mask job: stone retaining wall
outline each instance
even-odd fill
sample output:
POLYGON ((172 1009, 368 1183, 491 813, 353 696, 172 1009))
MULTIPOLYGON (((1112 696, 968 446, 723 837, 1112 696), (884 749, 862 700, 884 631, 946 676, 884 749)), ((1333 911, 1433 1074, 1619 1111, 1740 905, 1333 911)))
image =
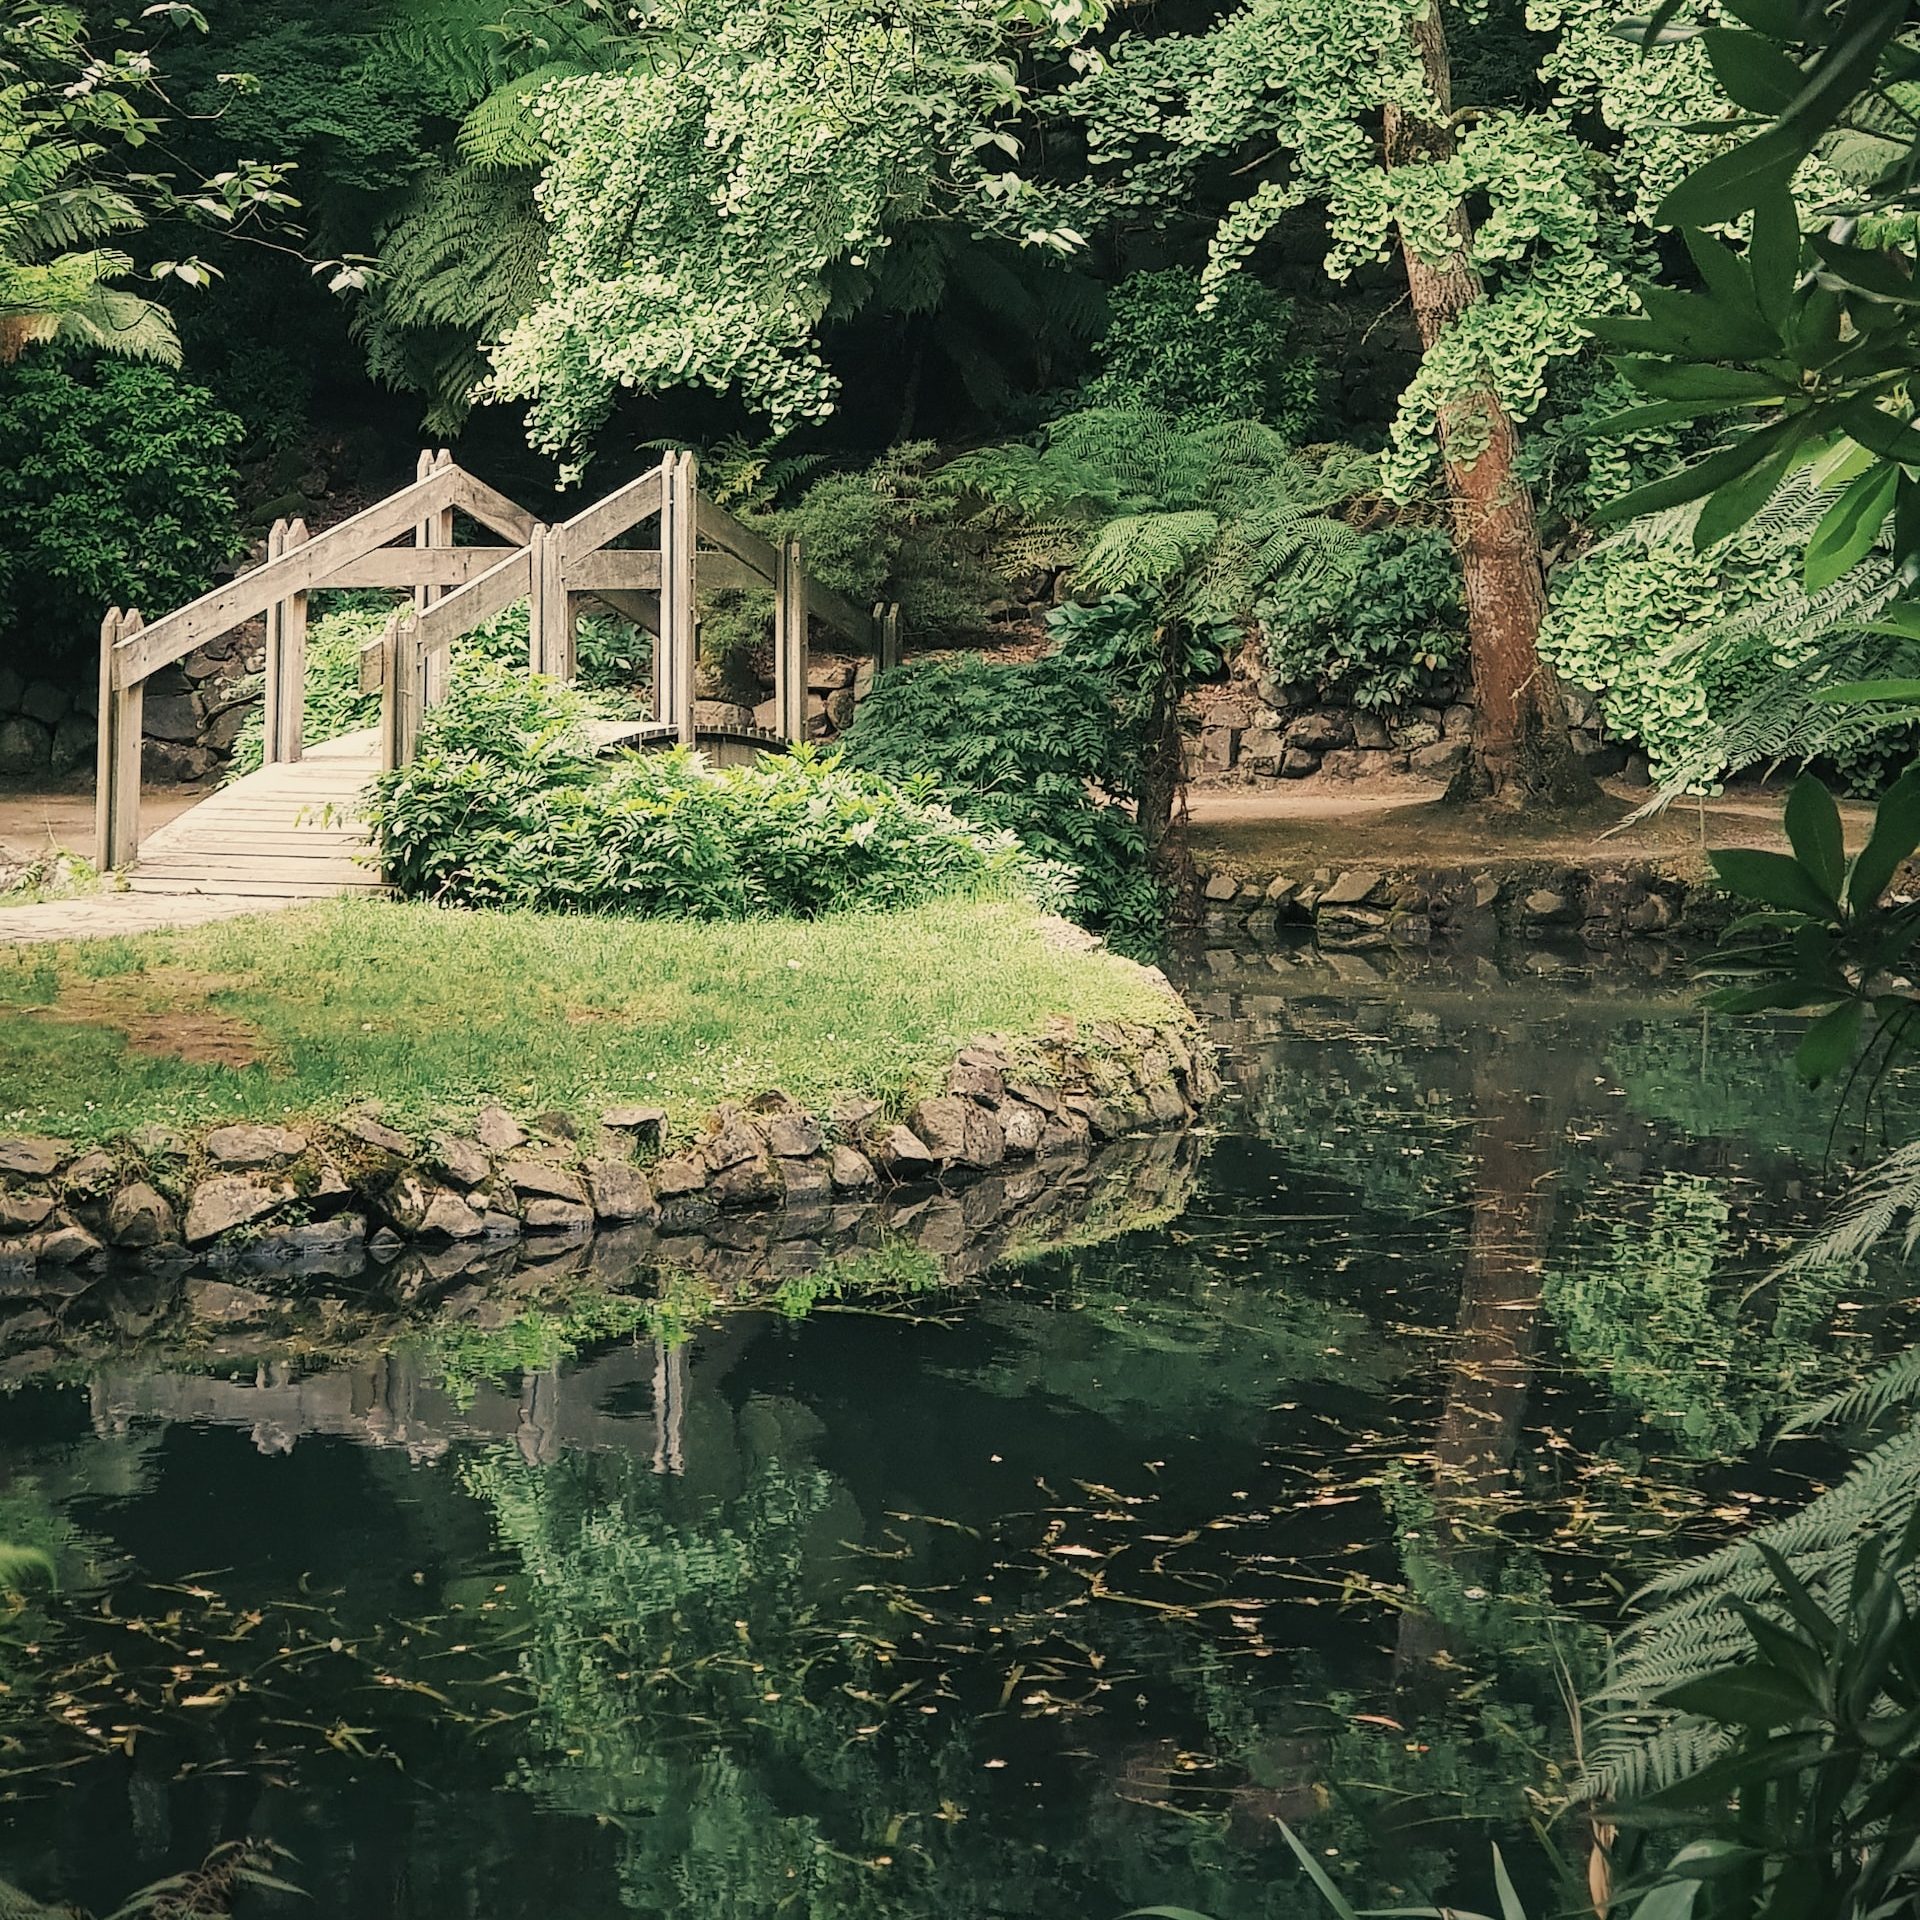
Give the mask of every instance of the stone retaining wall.
POLYGON ((562 1114, 523 1122, 496 1104, 481 1109, 471 1127, 416 1139, 366 1110, 329 1125, 230 1124, 195 1139, 149 1126, 122 1143, 81 1151, 44 1139, 0 1139, 0 1276, 103 1261, 114 1254, 161 1262, 216 1250, 258 1267, 322 1256, 352 1259, 411 1241, 466 1244, 545 1235, 584 1237, 608 1225, 689 1229, 733 1210, 815 1206, 900 1186, 971 1179, 1010 1164, 1046 1162, 1134 1132, 1185 1127, 1218 1085, 1205 1043, 1190 1016, 1172 1009, 1158 1026, 1094 1023, 1081 1033, 1065 1022, 1019 1050, 987 1038, 959 1052, 940 1092, 895 1119, 867 1099, 813 1115, 779 1092, 714 1112, 689 1140, 667 1139, 664 1112, 643 1104, 609 1108, 588 1138, 562 1114))
POLYGON ((176 1350, 194 1370, 169 1384, 149 1368, 105 1385, 95 1409, 114 1425, 136 1417, 209 1419, 267 1413, 275 1429, 332 1431, 412 1446, 430 1435, 429 1408, 406 1389, 407 1421, 380 1429, 392 1395, 330 1391, 324 1382, 347 1383, 358 1354, 388 1370, 410 1363, 391 1348, 396 1333, 451 1328, 495 1331, 583 1286, 607 1293, 671 1293, 677 1311, 751 1305, 811 1284, 831 1293, 848 1259, 872 1249, 911 1247, 934 1262, 944 1285, 968 1285, 1005 1257, 1102 1239, 1177 1215, 1190 1197, 1202 1142, 1189 1131, 1137 1135, 1000 1167, 950 1192, 923 1186, 838 1195, 828 1202, 743 1212, 684 1227, 640 1223, 603 1227, 591 1235, 345 1246, 278 1263, 268 1242, 153 1265, 100 1271, 46 1268, 0 1290, 0 1381, 71 1366, 99 1367, 137 1352, 146 1363, 176 1350), (241 1381, 203 1371, 209 1354, 264 1363, 241 1381), (324 1352, 326 1373, 288 1377, 282 1362, 324 1352))
MULTIPOLYGON (((202 647, 148 679, 143 707, 143 778, 157 784, 175 784, 209 778, 226 764, 246 718, 261 699, 262 633, 258 623, 202 647)), ((0 666, 0 777, 28 780, 60 779, 92 763, 97 739, 97 684, 90 671, 70 685, 39 679, 28 681, 11 669, 0 666)))
MULTIPOLYGON (((1457 771, 1471 743, 1476 716, 1465 675, 1438 683, 1430 699, 1377 713, 1329 697, 1325 688, 1309 683, 1283 681, 1267 669, 1257 643, 1236 654, 1227 683, 1200 689, 1188 701, 1187 777, 1214 785, 1243 786, 1320 776, 1347 782, 1410 777, 1445 786, 1457 771)), ((1575 751, 1595 777, 1623 774, 1638 784, 1647 778, 1646 761, 1606 735, 1594 696, 1576 687, 1564 687, 1575 751)))
POLYGON ((1321 946, 1356 951, 1397 946, 1419 948, 1439 940, 1576 939, 1592 946, 1635 938, 1707 938, 1717 932, 1733 912, 1729 899, 1709 882, 1688 878, 1651 863, 1620 862, 1592 868, 1523 861, 1495 869, 1321 868, 1307 874, 1245 875, 1223 869, 1199 874, 1194 919, 1211 932, 1241 932, 1267 940, 1309 927, 1321 946))

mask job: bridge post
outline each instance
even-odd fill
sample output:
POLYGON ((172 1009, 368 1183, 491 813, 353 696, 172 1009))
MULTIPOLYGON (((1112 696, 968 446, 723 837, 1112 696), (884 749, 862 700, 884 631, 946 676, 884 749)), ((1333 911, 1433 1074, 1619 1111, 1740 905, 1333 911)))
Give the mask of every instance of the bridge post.
POLYGON ((381 675, 381 712, 380 735, 382 771, 394 771, 410 764, 417 750, 420 717, 424 702, 423 661, 418 639, 418 617, 410 608, 394 613, 379 648, 381 675))
POLYGON ((697 634, 696 625, 697 472, 693 453, 669 454, 664 473, 661 521, 661 612, 657 682, 662 706, 655 718, 673 724, 683 745, 693 745, 695 737, 694 718, 697 634))
POLYGON ((900 607, 895 603, 876 609, 880 629, 879 666, 882 670, 899 666, 902 661, 900 607))
MULTIPOLYGON (((265 690, 263 706, 263 762, 268 764, 300 761, 304 746, 305 661, 308 617, 308 596, 302 591, 272 604, 266 611, 265 690)), ((270 563, 307 542, 310 536, 304 519, 289 520, 277 520, 269 536, 267 558, 270 563)))
MULTIPOLYGON (((415 532, 415 547, 422 550, 451 549, 454 544, 454 509, 448 506, 418 523, 415 532)), ((428 704, 438 704, 445 696, 451 655, 441 653, 433 656, 426 664, 425 698, 428 704)), ((454 463, 450 450, 442 448, 437 452, 423 449, 417 464, 417 479, 424 481, 438 471, 452 467, 454 463)), ((423 614, 442 597, 447 589, 423 582, 414 588, 415 610, 423 614)))
POLYGON ((790 747, 806 739, 809 654, 807 585, 799 540, 789 537, 777 549, 775 589, 775 701, 777 729, 790 747))
POLYGON ((130 866, 138 852, 144 682, 137 681, 122 689, 115 685, 115 648, 142 631, 144 623, 137 611, 110 610, 102 623, 98 729, 96 807, 96 867, 103 873, 130 866))
POLYGON ((537 527, 531 545, 532 558, 529 615, 529 659, 532 672, 570 681, 575 677, 574 620, 565 575, 564 536, 560 528, 537 527))

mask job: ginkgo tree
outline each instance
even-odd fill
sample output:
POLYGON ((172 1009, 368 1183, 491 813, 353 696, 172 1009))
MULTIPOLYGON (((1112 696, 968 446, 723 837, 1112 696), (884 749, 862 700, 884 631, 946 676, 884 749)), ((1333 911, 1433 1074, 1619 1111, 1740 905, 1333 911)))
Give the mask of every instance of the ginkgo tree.
POLYGON ((1565 103, 1546 111, 1454 101, 1446 10, 1435 0, 1340 0, 1306 9, 1279 0, 1249 0, 1204 34, 1125 37, 1095 70, 1065 89, 1060 108, 1085 127, 1091 176, 1075 197, 1087 221, 1103 208, 1178 203, 1224 163, 1255 184, 1226 210, 1211 244, 1211 282, 1241 270, 1283 218, 1309 203, 1325 210, 1327 271, 1337 279, 1398 254, 1424 353, 1401 403, 1383 473, 1388 490, 1405 498, 1440 470, 1465 585, 1477 710, 1475 743, 1456 790, 1529 803, 1579 803, 1593 788, 1571 748, 1562 700, 1536 645, 1547 599, 1535 509, 1517 466, 1517 429, 1543 399, 1549 367, 1585 347, 1585 317, 1620 302, 1629 227, 1606 197, 1595 152, 1575 134, 1570 115, 1600 83, 1592 8, 1568 8, 1557 74, 1565 103))
POLYGON ((1218 220, 1209 275, 1214 287, 1247 264, 1280 218, 1309 202, 1325 210, 1330 274, 1398 257, 1424 350, 1393 429, 1384 478, 1403 497, 1440 476, 1465 579, 1480 722, 1461 791, 1529 803, 1577 803, 1591 794, 1537 639, 1546 601, 1537 519, 1517 463, 1517 431, 1543 400, 1550 367, 1587 349, 1590 316, 1621 306, 1650 211, 1701 140, 1675 141, 1674 116, 1729 113, 1699 48, 1678 41, 1644 62, 1619 36, 1626 0, 1538 0, 1544 62, 1519 103, 1453 99, 1447 9, 1439 0, 1247 0, 1201 32, 1104 32, 1098 7, 974 1, 673 0, 636 18, 637 54, 616 73, 584 76, 542 89, 535 107, 549 161, 538 194, 549 238, 542 299, 494 348, 487 397, 528 403, 535 443, 577 458, 621 390, 693 384, 737 392, 780 427, 825 416, 837 395, 818 335, 842 294, 903 231, 934 219, 1073 253, 1099 228, 1203 219, 1222 174, 1254 183, 1218 220))
POLYGON ((860 273, 909 224, 938 216, 1064 252, 1082 237, 1048 218, 1036 186, 1016 169, 1023 59, 1066 53, 1100 15, 1099 0, 903 0, 671 0, 639 17, 636 48, 618 71, 559 81, 541 90, 533 108, 548 161, 537 197, 550 237, 541 302, 497 343, 485 397, 526 403, 535 444, 577 456, 619 390, 686 384, 736 390, 779 427, 830 413, 837 389, 815 338, 843 275, 860 273))

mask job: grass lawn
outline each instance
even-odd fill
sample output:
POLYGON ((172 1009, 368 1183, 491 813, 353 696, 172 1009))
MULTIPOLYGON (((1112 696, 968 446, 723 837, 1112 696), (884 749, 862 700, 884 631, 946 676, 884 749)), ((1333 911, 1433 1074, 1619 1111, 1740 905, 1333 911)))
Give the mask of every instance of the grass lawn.
POLYGON ((725 1100, 779 1087, 817 1109, 839 1094, 867 1094, 895 1104, 923 1091, 961 1043, 987 1030, 1015 1037, 1041 1032, 1049 1018, 1152 1020, 1165 1014, 1166 999, 1140 971, 1114 956, 1062 947, 1034 911, 1008 903, 949 901, 890 916, 713 925, 507 913, 479 914, 387 902, 344 901, 176 932, 0 951, 0 1129, 88 1141, 156 1122, 193 1129, 238 1119, 324 1118, 376 1098, 396 1125, 465 1120, 490 1096, 523 1116, 559 1109, 591 1122, 610 1101, 654 1102, 684 1122, 725 1100))

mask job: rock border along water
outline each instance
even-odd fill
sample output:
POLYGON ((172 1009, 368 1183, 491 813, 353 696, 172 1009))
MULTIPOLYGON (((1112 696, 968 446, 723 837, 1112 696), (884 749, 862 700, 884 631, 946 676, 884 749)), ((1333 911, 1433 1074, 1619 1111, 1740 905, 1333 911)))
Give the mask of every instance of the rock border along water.
POLYGON ((807 1207, 907 1186, 960 1184, 1010 1166, 1070 1162, 1104 1140, 1191 1125, 1219 1085, 1206 1039, 1170 990, 1167 1016, 1153 1024, 1059 1021, 1030 1042, 984 1036, 957 1051, 937 1091, 898 1115, 865 1098, 815 1114, 778 1090, 712 1111, 689 1134, 672 1131, 664 1109, 644 1104, 609 1106, 590 1130, 561 1114, 518 1117, 496 1102, 480 1107, 469 1125, 416 1136, 367 1108, 325 1123, 225 1124, 193 1137, 167 1127, 144 1127, 125 1140, 86 1148, 34 1137, 0 1138, 0 1298, 39 1268, 228 1258, 257 1271, 422 1242, 455 1245, 575 1238, 618 1227, 692 1228, 733 1210, 807 1207))

